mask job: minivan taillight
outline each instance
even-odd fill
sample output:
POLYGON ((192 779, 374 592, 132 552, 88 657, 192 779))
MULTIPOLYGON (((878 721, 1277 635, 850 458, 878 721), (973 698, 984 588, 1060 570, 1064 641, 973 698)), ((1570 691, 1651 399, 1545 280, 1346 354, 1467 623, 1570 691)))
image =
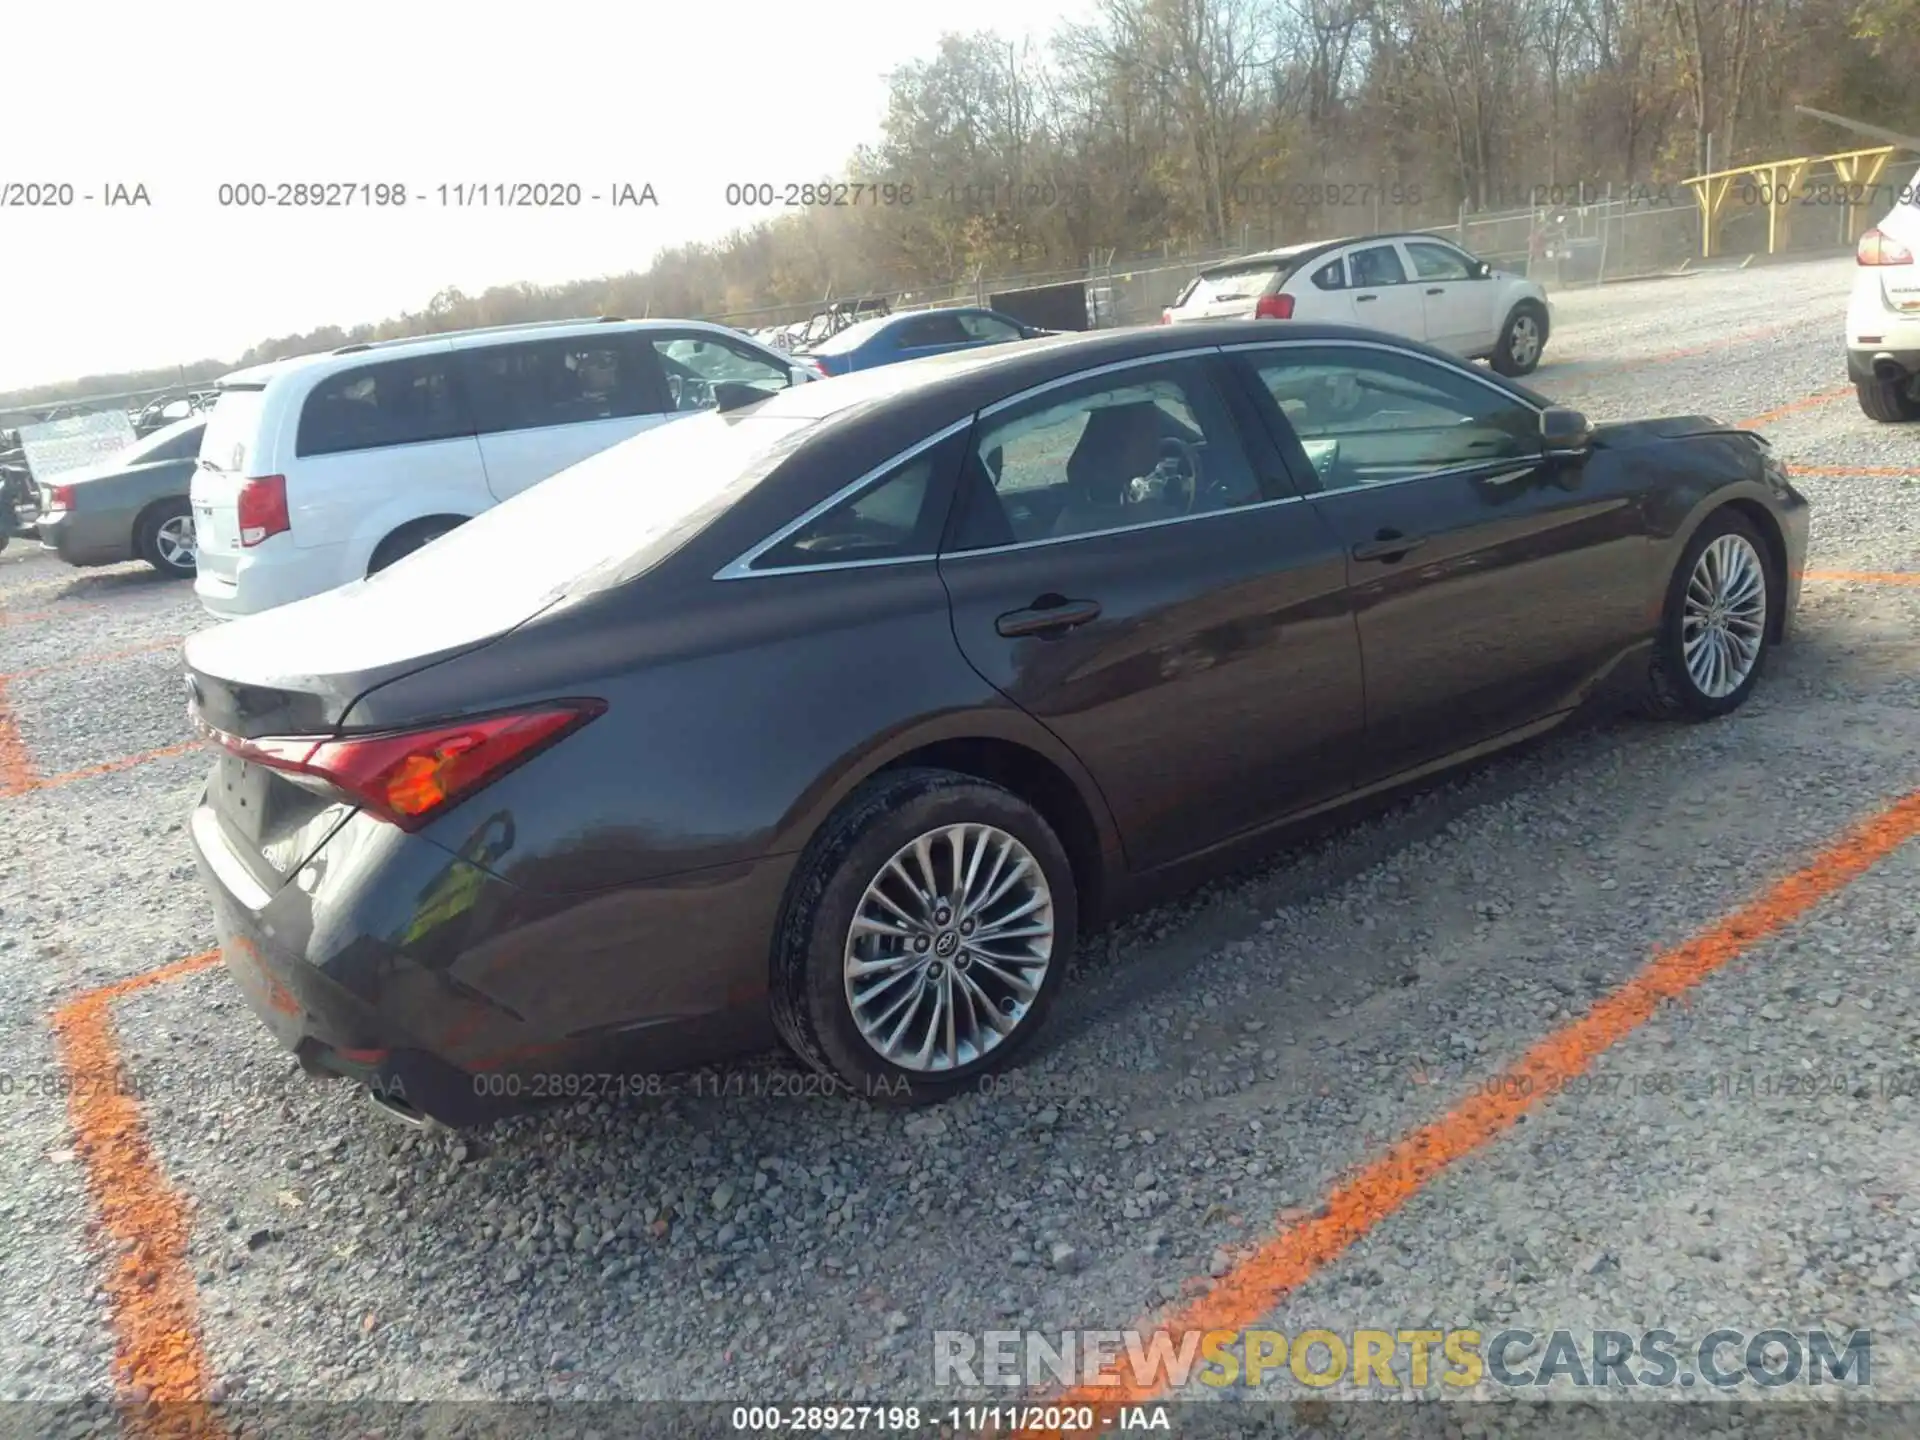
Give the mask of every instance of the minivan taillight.
POLYGON ((240 757, 312 789, 356 805, 408 832, 419 829, 438 813, 499 778, 605 711, 606 704, 598 700, 567 700, 530 710, 474 718, 410 731, 346 737, 270 737, 246 739, 203 726, 209 738, 240 757))
POLYGON ((1287 294, 1277 294, 1260 296, 1255 309, 1255 318, 1266 319, 1290 320, 1294 313, 1294 297, 1287 294))
POLYGON ((257 546, 272 536, 290 531, 285 476, 273 475, 246 479, 237 495, 237 518, 240 544, 244 547, 257 546))
POLYGON ((1858 265, 1865 266, 1883 266, 1915 264, 1911 249, 1875 227, 1865 232, 1859 240, 1856 255, 1858 265))
POLYGON ((73 508, 74 491, 72 485, 54 486, 50 489, 49 509, 57 511, 64 511, 73 508))

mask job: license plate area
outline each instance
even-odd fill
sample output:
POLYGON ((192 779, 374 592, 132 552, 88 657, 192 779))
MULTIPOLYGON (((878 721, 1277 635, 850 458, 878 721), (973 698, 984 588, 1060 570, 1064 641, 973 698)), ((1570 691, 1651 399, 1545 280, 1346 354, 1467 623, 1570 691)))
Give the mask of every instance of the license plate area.
POLYGON ((274 778, 268 770, 229 753, 220 759, 217 778, 219 788, 218 809, 234 833, 258 846, 269 822, 274 778))

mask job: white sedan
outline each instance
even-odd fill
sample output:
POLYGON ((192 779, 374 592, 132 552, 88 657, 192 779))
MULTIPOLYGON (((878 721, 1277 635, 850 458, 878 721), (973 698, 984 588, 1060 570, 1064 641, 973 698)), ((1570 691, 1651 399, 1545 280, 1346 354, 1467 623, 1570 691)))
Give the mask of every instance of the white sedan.
POLYGON ((1857 264, 1847 319, 1848 370, 1864 414, 1880 422, 1920 420, 1920 178, 1904 191, 1888 216, 1859 239, 1856 255, 1857 264))
POLYGON ((1538 366, 1549 335, 1551 309, 1544 290, 1538 283, 1498 270, 1442 238, 1418 233, 1372 236, 1294 246, 1228 261, 1199 273, 1162 316, 1162 323, 1176 324, 1238 317, 1358 325, 1425 342, 1470 359, 1486 359, 1497 372, 1513 376, 1529 374, 1538 366))

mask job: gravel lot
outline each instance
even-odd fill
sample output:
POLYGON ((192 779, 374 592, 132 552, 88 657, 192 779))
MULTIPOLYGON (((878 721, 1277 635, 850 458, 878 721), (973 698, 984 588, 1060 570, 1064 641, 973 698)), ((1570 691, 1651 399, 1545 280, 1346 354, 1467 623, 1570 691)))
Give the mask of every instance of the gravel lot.
MULTIPOLYGON (((342 1089, 301 1080, 217 968, 128 993, 105 1012, 136 1087, 153 1163, 185 1205, 187 1261, 210 1398, 883 1400, 932 1397, 930 1331, 1123 1326, 1204 1293, 1246 1247, 1314 1208, 1344 1172, 1448 1109, 1663 948, 1685 941, 1920 780, 1920 585, 1811 578, 1797 635, 1742 713, 1704 728, 1608 721, 1558 735, 1300 846, 1267 868, 1087 939, 1045 1041, 1005 1094, 902 1115, 836 1099, 757 1099, 754 1066, 733 1098, 662 1098, 544 1113, 473 1135, 418 1134, 384 1121, 342 1089)), ((1543 1102, 1512 1132, 1454 1166, 1280 1303, 1276 1328, 1419 1327, 1873 1329, 1875 1394, 1920 1399, 1920 1102, 1898 1084, 1920 1044, 1920 846, 1909 846, 1655 1015, 1595 1064, 1596 1085, 1543 1102)), ((0 692, 40 786, 0 800, 0 1009, 11 1069, 0 1162, 0 1399, 115 1393, 116 1240, 95 1227, 49 1016, 69 1000, 213 945, 182 824, 206 765, 187 740, 173 641, 206 623, 189 590, 133 566, 83 573, 21 544, 0 555, 0 692)), ((1845 390, 1839 330, 1852 263, 1822 261, 1567 294, 1536 387, 1597 417, 1703 412, 1760 422, 1814 499, 1814 572, 1920 572, 1920 429, 1872 425, 1845 390)))

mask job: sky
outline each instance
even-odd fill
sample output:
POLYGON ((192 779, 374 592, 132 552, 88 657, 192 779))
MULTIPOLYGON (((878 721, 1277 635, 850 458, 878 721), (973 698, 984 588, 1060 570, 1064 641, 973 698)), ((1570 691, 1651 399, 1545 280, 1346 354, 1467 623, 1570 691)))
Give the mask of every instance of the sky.
POLYGON ((6 124, 0 131, 0 389, 238 354, 263 338, 419 309, 444 286, 474 292, 519 280, 548 283, 644 268, 661 248, 716 237, 777 212, 727 205, 727 184, 839 179, 856 146, 878 138, 891 68, 932 56, 944 30, 989 30, 1044 39, 1090 0, 970 0, 961 8, 906 0, 549 1, 541 5, 447 4, 440 0, 332 0, 320 7, 205 0, 143 14, 137 6, 66 1, 14 7, 6 19, 6 124), (404 207, 250 208, 222 204, 222 185, 404 185, 404 207), (517 182, 580 185, 581 207, 522 210, 441 203, 440 188, 517 182), (72 186, 71 206, 21 206, 27 186, 72 186), (612 196, 650 185, 658 204, 615 207, 612 196), (107 205, 115 187, 145 187, 148 205, 107 205))

